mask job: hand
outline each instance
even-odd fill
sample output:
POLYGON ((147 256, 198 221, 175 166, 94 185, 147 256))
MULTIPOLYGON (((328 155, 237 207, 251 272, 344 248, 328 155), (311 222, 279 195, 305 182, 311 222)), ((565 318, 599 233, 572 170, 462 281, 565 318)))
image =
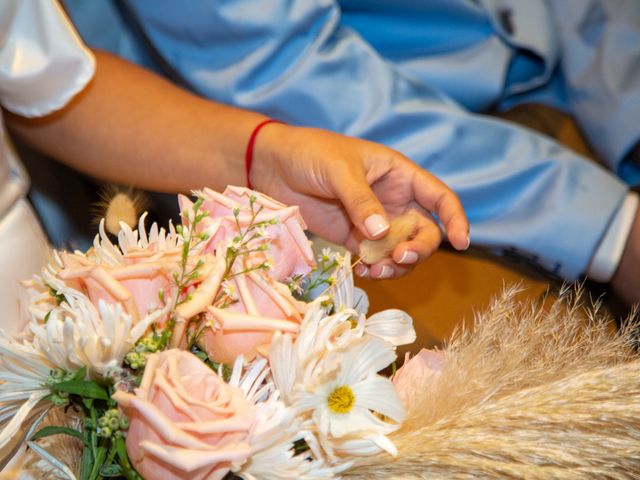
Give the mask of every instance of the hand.
POLYGON ((440 246, 442 232, 429 213, 434 212, 444 225, 449 242, 459 251, 469 247, 469 224, 457 196, 442 182, 396 151, 375 143, 317 129, 270 124, 261 131, 256 143, 254 162, 251 173, 251 181, 257 189, 287 204, 298 205, 311 231, 334 243, 342 245, 356 253, 363 238, 376 239, 388 234, 389 218, 395 218, 411 208, 422 213, 414 238, 395 246, 391 258, 384 259, 371 266, 357 265, 356 274, 377 278, 390 278, 407 273, 416 263, 429 257, 440 246))
POLYGON ((618 268, 611 281, 611 285, 616 295, 629 306, 640 302, 640 209, 636 212, 636 216, 633 224, 624 250, 618 268))

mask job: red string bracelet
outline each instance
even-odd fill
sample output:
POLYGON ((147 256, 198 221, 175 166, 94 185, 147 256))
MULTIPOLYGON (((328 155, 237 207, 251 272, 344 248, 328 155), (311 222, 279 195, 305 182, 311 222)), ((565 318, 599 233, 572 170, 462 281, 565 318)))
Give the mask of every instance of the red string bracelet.
POLYGON ((266 119, 258 124, 253 130, 249 138, 245 155, 245 160, 246 180, 247 188, 253 189, 250 179, 251 166, 253 161, 254 147, 257 136, 261 129, 268 124, 273 123, 278 123, 283 124, 284 122, 278 120, 272 119, 266 119))

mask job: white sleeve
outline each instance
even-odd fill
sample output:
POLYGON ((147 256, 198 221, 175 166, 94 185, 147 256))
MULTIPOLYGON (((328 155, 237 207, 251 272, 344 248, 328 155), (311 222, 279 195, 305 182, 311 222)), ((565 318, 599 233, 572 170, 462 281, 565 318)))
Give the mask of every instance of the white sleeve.
POLYGON ((638 195, 634 193, 629 193, 624 200, 592 258, 586 272, 590 279, 600 282, 606 282, 610 281, 614 274, 620 261, 640 203, 638 195))
POLYGON ((29 117, 45 115, 62 107, 89 82, 95 70, 95 59, 89 50, 85 47, 58 3, 53 0, 1 0, 0 5, 0 103, 6 108, 17 114, 29 117))

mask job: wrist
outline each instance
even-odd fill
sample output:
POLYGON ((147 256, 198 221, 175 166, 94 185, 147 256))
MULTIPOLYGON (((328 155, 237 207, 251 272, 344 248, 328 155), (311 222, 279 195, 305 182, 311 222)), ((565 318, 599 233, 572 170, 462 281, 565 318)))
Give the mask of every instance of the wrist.
POLYGON ((640 283, 638 279, 638 270, 640 267, 640 208, 636 213, 635 219, 625 245, 621 260, 611 281, 614 290, 624 302, 630 305, 640 300, 640 283))
POLYGON ((628 193, 622 202, 614 216, 609 226, 607 231, 601 240, 594 253, 587 268, 586 273, 592 280, 605 283, 611 280, 623 256, 626 243, 628 239, 639 210, 639 198, 637 194, 633 193, 628 193))
POLYGON ((278 121, 274 121, 263 125, 259 132, 256 135, 253 147, 253 157, 250 169, 247 172, 247 178, 253 189, 258 190, 264 193, 269 193, 269 186, 273 184, 274 180, 279 174, 279 170, 280 161, 288 139, 290 130, 294 128, 278 121))

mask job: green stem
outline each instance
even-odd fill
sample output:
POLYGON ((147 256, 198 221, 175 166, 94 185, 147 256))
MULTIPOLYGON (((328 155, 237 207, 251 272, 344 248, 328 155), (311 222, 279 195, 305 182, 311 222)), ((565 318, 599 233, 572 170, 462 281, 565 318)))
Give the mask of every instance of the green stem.
POLYGON ((122 473, 124 477, 128 480, 144 480, 135 470, 129 461, 125 443, 124 439, 121 437, 115 440, 115 447, 117 451, 120 465, 122 469, 122 473))
POLYGON ((97 478, 100 468, 104 459, 99 458, 101 455, 98 454, 97 442, 98 442, 97 433, 95 427, 97 424, 97 413, 95 408, 90 408, 90 415, 92 422, 93 428, 91 429, 90 436, 91 441, 90 442, 93 462, 91 471, 90 472, 88 478, 90 480, 97 478))

